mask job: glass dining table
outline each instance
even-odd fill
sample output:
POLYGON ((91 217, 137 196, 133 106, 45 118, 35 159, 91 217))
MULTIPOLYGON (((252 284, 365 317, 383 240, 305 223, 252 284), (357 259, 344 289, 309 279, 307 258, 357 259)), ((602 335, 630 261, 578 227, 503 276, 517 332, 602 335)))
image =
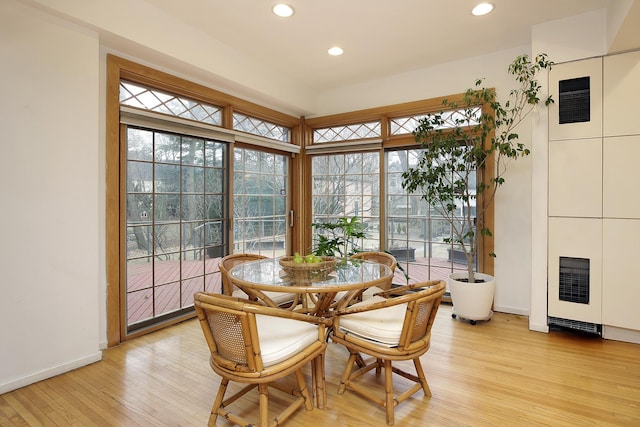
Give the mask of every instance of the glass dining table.
POLYGON ((390 287, 393 276, 392 270, 386 265, 371 261, 345 259, 337 260, 335 268, 326 277, 309 281, 302 281, 288 274, 280 263, 280 258, 267 258, 237 265, 228 272, 232 282, 251 297, 256 298, 269 306, 278 307, 264 292, 283 292, 295 294, 297 299, 290 305, 290 309, 319 316, 331 316, 335 309, 344 307, 365 289, 375 286, 385 289, 390 287))

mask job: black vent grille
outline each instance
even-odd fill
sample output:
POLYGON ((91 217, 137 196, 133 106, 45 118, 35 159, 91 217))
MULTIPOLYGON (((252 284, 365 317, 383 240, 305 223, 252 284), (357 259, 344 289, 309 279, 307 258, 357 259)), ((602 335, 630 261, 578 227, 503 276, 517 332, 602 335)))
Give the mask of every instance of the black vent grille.
POLYGON ((548 317, 548 324, 551 328, 556 327, 564 329, 569 329, 573 330, 597 335, 602 336, 602 325, 586 322, 568 319, 559 318, 555 317, 548 317))
POLYGON ((589 304, 589 278, 590 260, 581 258, 560 257, 559 280, 559 300, 564 301, 585 304, 589 304))
POLYGON ((559 81, 559 124, 590 122, 590 76, 559 81))

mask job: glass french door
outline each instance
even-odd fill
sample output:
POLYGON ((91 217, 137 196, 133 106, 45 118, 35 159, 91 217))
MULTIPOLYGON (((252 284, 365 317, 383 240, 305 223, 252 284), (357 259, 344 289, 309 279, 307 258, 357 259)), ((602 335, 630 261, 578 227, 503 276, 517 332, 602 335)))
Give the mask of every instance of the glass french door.
POLYGON ((289 210, 288 203, 288 156, 281 154, 260 151, 253 149, 236 147, 234 150, 233 175, 233 246, 231 252, 236 253, 254 253, 272 257, 287 255, 286 251, 288 239, 288 229, 287 214, 289 210))
POLYGON ((224 231, 228 229, 227 160, 229 143, 209 139, 129 126, 126 130, 126 195, 125 199, 126 233, 126 259, 124 301, 128 333, 181 314, 193 308, 193 295, 196 291, 219 292, 220 282, 217 266, 219 258, 227 252, 229 238, 224 231))

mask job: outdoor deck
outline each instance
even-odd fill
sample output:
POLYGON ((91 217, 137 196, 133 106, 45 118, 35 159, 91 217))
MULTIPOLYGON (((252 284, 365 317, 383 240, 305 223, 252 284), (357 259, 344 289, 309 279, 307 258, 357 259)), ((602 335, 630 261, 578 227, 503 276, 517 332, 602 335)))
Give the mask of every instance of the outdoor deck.
MULTIPOLYGON (((129 325, 157 316, 192 306, 194 293, 201 290, 216 293, 221 292, 221 281, 218 266, 219 258, 208 258, 204 260, 182 260, 182 273, 183 281, 181 290, 179 281, 180 275, 180 260, 133 263, 128 265, 127 278, 128 287, 127 298, 127 320, 129 325), (155 268, 155 288, 153 284, 154 272, 155 268)), ((446 259, 436 258, 423 258, 417 257, 415 262, 411 262, 407 267, 407 262, 401 261, 401 265, 407 272, 410 278, 409 283, 416 283, 429 280, 446 280, 452 266, 446 259)), ((407 280, 399 268, 395 270, 394 284, 406 284, 407 280)), ((453 264, 455 270, 465 270, 467 265, 459 264, 453 264)))

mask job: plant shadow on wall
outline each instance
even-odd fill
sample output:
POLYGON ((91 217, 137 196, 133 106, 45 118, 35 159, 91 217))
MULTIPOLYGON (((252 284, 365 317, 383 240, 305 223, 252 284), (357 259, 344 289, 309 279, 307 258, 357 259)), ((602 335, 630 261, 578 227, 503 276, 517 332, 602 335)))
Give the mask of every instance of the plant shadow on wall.
MULTIPOLYGON (((485 225, 485 215, 493 200, 497 190, 505 183, 505 173, 510 162, 530 154, 530 150, 518 140, 519 136, 514 130, 540 102, 541 87, 537 79, 542 70, 550 70, 553 64, 545 54, 539 54, 531 61, 527 55, 518 56, 508 67, 508 72, 515 79, 517 86, 503 103, 497 100, 495 90, 483 87, 484 79, 477 79, 474 88, 467 89, 459 103, 444 99, 441 111, 421 118, 413 134, 424 150, 416 165, 404 171, 402 187, 410 193, 418 193, 451 226, 451 235, 444 241, 452 245, 454 250, 461 250, 466 258, 467 273, 454 273, 450 279, 451 296, 455 311, 461 317, 473 321, 490 319, 494 290, 494 277, 473 271, 482 237, 492 237, 492 231, 485 225), (463 314, 458 303, 451 280, 464 281, 469 283, 490 282, 490 296, 482 297, 489 302, 487 308, 463 314)), ((544 101, 545 107, 554 101, 548 96, 544 101)), ((480 299, 480 295, 474 295, 471 299, 480 299)))

